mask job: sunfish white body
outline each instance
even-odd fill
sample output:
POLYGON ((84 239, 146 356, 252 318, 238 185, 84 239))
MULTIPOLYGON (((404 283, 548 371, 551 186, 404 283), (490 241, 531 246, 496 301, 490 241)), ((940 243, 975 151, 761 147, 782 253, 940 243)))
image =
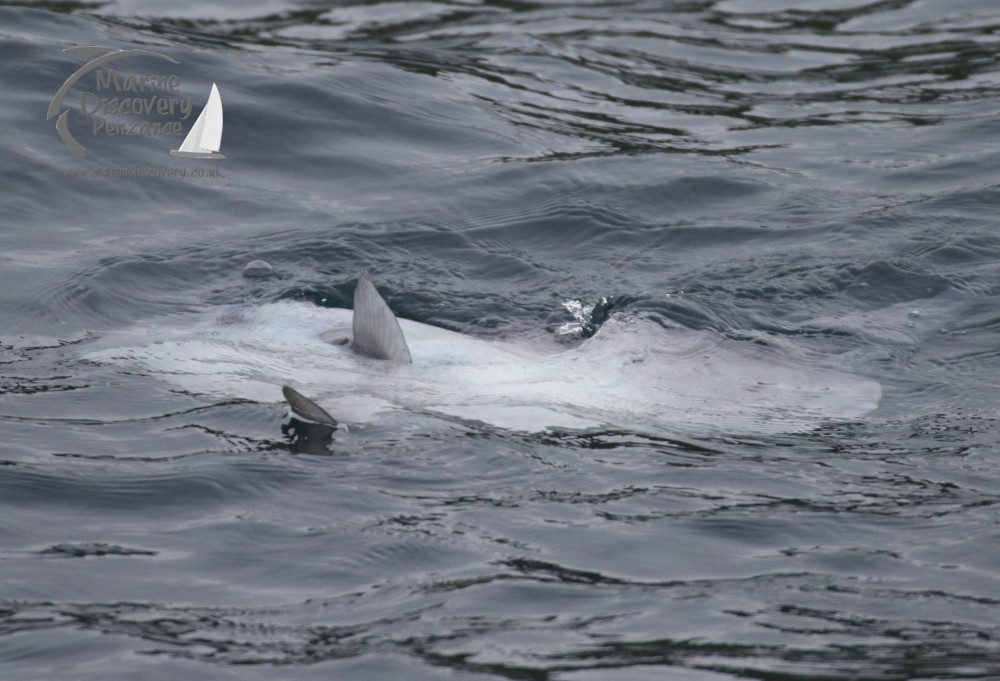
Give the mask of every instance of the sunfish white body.
POLYGON ((668 330, 650 320, 612 318, 591 338, 572 349, 560 351, 480 339, 405 319, 397 320, 410 361, 365 356, 349 343, 330 343, 329 338, 350 338, 358 326, 352 310, 322 308, 309 303, 282 301, 227 313, 196 315, 181 329, 174 324, 147 324, 143 331, 130 331, 108 340, 117 347, 90 352, 87 359, 139 368, 188 390, 208 396, 274 402, 282 398, 281 386, 288 384, 344 423, 375 421, 383 411, 398 409, 436 414, 518 431, 617 429, 657 436, 737 434, 772 434, 807 430, 823 422, 858 419, 875 408, 882 393, 877 382, 835 370, 790 364, 748 343, 734 344, 706 331, 668 330))

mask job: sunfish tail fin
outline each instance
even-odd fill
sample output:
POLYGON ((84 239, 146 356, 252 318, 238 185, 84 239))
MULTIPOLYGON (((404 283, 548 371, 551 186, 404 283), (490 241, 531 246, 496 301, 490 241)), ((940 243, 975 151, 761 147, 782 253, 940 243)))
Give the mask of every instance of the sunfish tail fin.
POLYGON ((339 424, 329 413, 314 402, 286 384, 282 389, 283 396, 291 408, 294 414, 305 420, 324 425, 334 427, 339 424))
POLYGON ((406 363, 412 363, 411 355, 398 321, 386 303, 366 276, 360 276, 356 289, 354 299, 352 348, 361 355, 377 359, 383 359, 406 363))

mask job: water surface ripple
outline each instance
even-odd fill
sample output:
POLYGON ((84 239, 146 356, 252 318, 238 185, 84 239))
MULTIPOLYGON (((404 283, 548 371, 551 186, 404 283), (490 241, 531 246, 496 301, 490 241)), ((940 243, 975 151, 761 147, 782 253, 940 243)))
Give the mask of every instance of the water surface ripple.
MULTIPOLYGON (((572 681, 620 679, 995 679, 1000 676, 998 332, 1000 167, 1000 13, 982 0, 721 0, 558 3, 516 1, 172 3, 117 0, 97 3, 0 3, 2 50, 0 296, 0 678, 14 680, 407 678, 572 681), (83 359, 90 349, 124 328, 158 328, 170 320, 289 299, 347 308, 361 271, 368 271, 402 317, 481 337, 574 348, 612 319, 651 319, 664 331, 696 331, 738 354, 849 371, 882 384, 881 406, 863 419, 766 437, 704 432, 669 439, 627 430, 527 434, 425 414, 400 415, 324 439, 297 441, 283 405, 181 391, 156 375, 83 359), (208 168, 168 157, 168 140, 93 136, 75 98, 67 98, 72 130, 88 147, 85 157, 66 146, 45 114, 53 95, 83 61, 62 50, 83 44, 157 51, 175 57, 184 92, 199 105, 217 82, 226 114, 219 177, 87 177, 92 168, 208 168), (273 264, 275 276, 248 280, 240 272, 255 257, 273 264)), ((714 350, 700 346, 675 351, 694 363, 714 350)), ((161 73, 164 63, 134 62, 138 73, 161 73)))

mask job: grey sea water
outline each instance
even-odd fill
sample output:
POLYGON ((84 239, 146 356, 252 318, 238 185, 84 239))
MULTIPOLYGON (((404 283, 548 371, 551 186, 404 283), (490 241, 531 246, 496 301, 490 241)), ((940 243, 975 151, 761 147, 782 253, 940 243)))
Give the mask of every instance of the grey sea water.
POLYGON ((0 679, 77 679, 628 679, 1000 679, 999 313, 1000 15, 994 2, 968 0, 748 0, 594 3, 506 2, 120 2, 0 4, 0 321, 0 679), (628 430, 530 435, 454 420, 375 423, 301 451, 282 404, 218 399, 178 390, 155 375, 83 360, 89 348, 121 329, 288 298, 347 308, 360 271, 369 271, 398 315, 472 335, 573 347, 615 315, 643 316, 801 365, 822 362, 881 383, 881 406, 865 418, 779 436, 654 438, 628 430), (64 100, 70 130, 87 154, 70 149, 46 114, 56 92, 86 60, 65 50, 82 45, 169 55, 118 60, 117 74, 177 76, 177 90, 153 93, 193 100, 192 116, 81 113, 81 92, 97 88, 90 75, 64 100), (216 82, 226 112, 220 161, 172 159, 182 136, 106 135, 107 123, 180 122, 186 133, 216 82), (241 268, 258 257, 272 263, 276 276, 248 280, 241 268))

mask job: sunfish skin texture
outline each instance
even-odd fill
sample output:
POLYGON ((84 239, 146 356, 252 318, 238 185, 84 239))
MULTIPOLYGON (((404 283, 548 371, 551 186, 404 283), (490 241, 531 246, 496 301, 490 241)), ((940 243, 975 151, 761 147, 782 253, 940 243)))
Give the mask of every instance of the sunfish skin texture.
POLYGON ((155 320, 100 341, 107 349, 95 349, 86 359, 137 368, 193 392, 220 398, 236 397, 264 402, 280 401, 284 385, 303 399, 287 401, 308 416, 310 403, 333 421, 360 423, 375 421, 386 411, 402 410, 484 423, 499 428, 531 432, 551 430, 623 430, 656 436, 761 435, 805 431, 823 423, 858 419, 876 408, 882 392, 877 382, 830 368, 792 363, 776 349, 722 338, 713 332, 666 328, 650 320, 612 316, 595 335, 570 350, 480 339, 394 316, 367 279, 361 279, 361 309, 373 306, 374 334, 341 345, 324 339, 348 337, 357 326, 357 311, 325 308, 304 302, 280 301, 224 314, 210 312, 181 320, 155 320))

